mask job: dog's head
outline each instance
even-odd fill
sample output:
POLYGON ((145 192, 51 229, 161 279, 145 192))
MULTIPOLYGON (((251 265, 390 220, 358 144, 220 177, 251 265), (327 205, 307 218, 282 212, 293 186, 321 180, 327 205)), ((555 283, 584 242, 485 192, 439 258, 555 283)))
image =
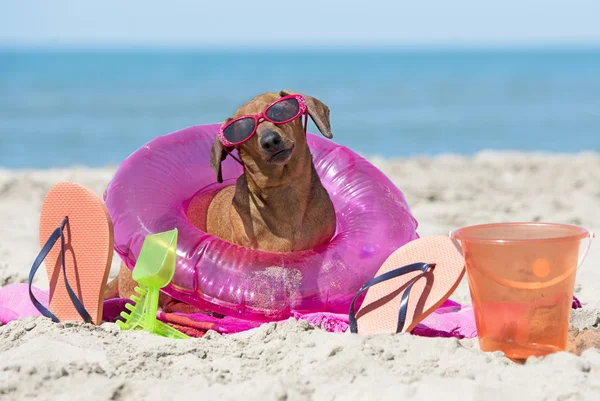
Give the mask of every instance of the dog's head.
MULTIPOLYGON (((250 168, 254 171, 264 171, 275 165, 285 165, 293 162, 295 156, 307 148, 306 138, 303 123, 304 118, 300 117, 286 124, 275 124, 269 121, 263 121, 258 125, 256 133, 251 139, 237 147, 239 153, 246 165, 253 164, 250 168)), ((302 95, 305 99, 309 115, 323 135, 328 138, 332 138, 329 114, 329 108, 319 100, 310 96, 302 95)), ((271 92, 262 94, 249 101, 238 109, 233 116, 224 122, 241 116, 258 114, 265 110, 265 108, 279 98, 293 94, 289 91, 283 90, 278 93, 271 92)), ((222 184, 221 162, 227 157, 227 153, 220 141, 217 137, 213 144, 210 161, 212 168, 215 172, 218 182, 222 184)))

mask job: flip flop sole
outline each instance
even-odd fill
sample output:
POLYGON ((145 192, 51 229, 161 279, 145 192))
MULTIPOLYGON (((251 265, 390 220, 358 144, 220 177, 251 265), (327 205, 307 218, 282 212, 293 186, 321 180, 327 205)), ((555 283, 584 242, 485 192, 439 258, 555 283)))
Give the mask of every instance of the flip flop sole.
MULTIPOLYGON (((443 236, 431 236, 417 239, 412 241, 395 251, 386 261, 377 273, 376 277, 401 267, 420 262, 425 263, 436 263, 435 268, 427 273, 414 284, 409 296, 406 319, 402 332, 410 332, 415 326, 438 308, 453 293, 463 277, 465 272, 465 262, 459 245, 449 237, 443 236)), ((377 284, 368 289, 366 296, 357 314, 358 333, 365 335, 388 333, 395 333, 397 328, 398 316, 402 295, 411 281, 422 272, 415 271, 377 284)))
MULTIPOLYGON (((68 215, 69 223, 65 229, 65 262, 67 278, 74 292, 90 315, 94 324, 100 324, 102 320, 104 289, 109 273, 113 252, 113 226, 109 213, 101 199, 89 189, 76 183, 61 182, 51 188, 43 202, 40 221, 40 246, 42 247, 55 229, 60 226, 64 217, 68 215)), ((49 309, 59 320, 83 321, 73 304, 68 294, 61 269, 60 242, 57 242, 48 255, 45 261, 46 269, 50 286, 49 309)))

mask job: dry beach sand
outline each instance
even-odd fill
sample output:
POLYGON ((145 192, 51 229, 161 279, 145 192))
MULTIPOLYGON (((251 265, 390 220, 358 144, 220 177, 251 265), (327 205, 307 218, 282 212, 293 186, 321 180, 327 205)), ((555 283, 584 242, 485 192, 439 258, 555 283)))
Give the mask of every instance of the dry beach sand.
MULTIPOLYGON (((600 351, 591 349, 579 356, 560 352, 543 359, 530 359, 524 366, 514 364, 499 354, 483 354, 474 340, 436 339, 406 335, 381 335, 368 338, 347 334, 330 334, 301 322, 288 321, 284 324, 268 324, 246 333, 225 337, 210 333, 205 338, 186 341, 171 340, 138 332, 122 332, 112 323, 97 327, 74 324, 53 324, 42 318, 28 318, 0 327, 0 400, 38 399, 43 400, 166 400, 170 399, 269 400, 389 400, 404 399, 427 400, 600 400, 600 351)), ((403 191, 420 225, 420 235, 442 234, 464 225, 502 221, 547 221, 573 223, 600 232, 600 154, 560 155, 495 153, 481 153, 472 158, 453 156, 399 160, 373 160, 403 191)), ((60 170, 30 171, 0 171, 0 285, 26 281, 30 265, 38 251, 37 231, 40 206, 46 191, 58 180, 78 181, 101 194, 115 169, 72 168, 60 170)), ((583 309, 572 312, 572 323, 579 328, 598 326, 600 321, 600 240, 596 240, 577 278, 576 294, 583 303, 583 309)), ((464 281, 451 299, 470 304, 467 285, 464 281)), ((48 286, 41 272, 36 283, 40 287, 48 286)), ((112 274, 116 274, 118 261, 114 261, 112 274)))

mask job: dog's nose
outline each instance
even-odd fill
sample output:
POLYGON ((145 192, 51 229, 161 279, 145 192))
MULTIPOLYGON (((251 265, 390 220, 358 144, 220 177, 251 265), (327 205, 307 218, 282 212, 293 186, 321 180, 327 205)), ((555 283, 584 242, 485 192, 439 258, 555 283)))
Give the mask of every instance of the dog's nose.
POLYGON ((271 150, 275 148, 280 144, 281 144, 282 139, 280 135, 276 132, 274 131, 269 131, 262 135, 260 142, 261 147, 266 150, 271 150))

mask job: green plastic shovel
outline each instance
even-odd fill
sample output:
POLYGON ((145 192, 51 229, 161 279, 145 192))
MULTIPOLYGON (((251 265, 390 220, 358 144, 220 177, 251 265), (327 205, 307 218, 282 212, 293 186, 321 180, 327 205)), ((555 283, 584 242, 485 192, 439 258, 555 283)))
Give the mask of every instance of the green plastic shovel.
POLYGON ((128 304, 124 305, 131 313, 121 312, 121 316, 125 321, 117 321, 117 325, 123 330, 142 329, 154 334, 178 339, 191 337, 156 319, 160 290, 171 282, 175 272, 176 262, 176 251, 178 235, 178 230, 173 230, 146 236, 131 277, 140 285, 134 289, 137 295, 132 295, 131 299, 135 305, 128 304))

